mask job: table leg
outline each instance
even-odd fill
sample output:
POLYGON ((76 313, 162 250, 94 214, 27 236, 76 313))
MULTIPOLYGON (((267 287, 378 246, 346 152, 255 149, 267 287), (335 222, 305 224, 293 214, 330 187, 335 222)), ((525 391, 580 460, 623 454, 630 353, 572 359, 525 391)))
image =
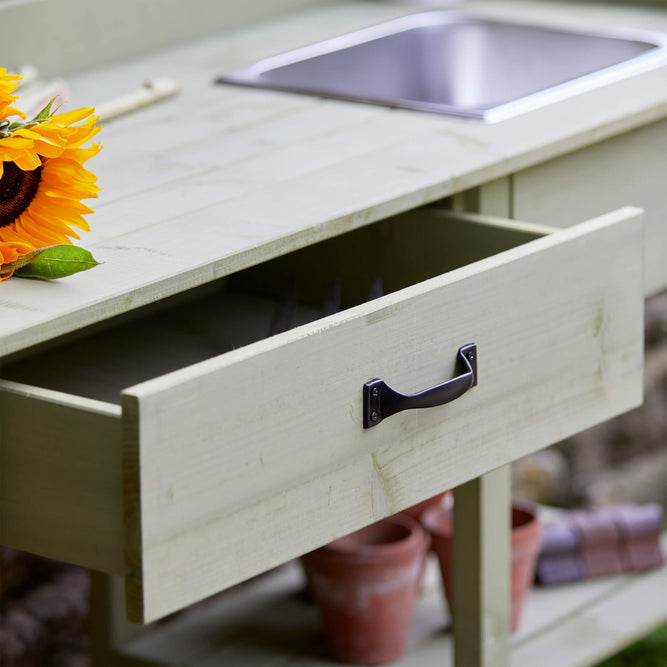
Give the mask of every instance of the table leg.
POLYGON ((454 660, 456 667, 506 667, 509 663, 510 560, 509 553, 511 491, 510 466, 506 465, 455 489, 454 496, 453 596, 455 601, 453 610, 454 660))
MULTIPOLYGON (((125 586, 123 577, 112 576, 96 572, 91 572, 90 615, 91 661, 93 667, 101 666, 107 667, 111 665, 118 666, 122 663, 120 656, 114 650, 123 643, 142 633, 143 629, 141 625, 130 623, 126 620, 125 593, 125 586)), ((122 661, 123 666, 128 663, 122 661)))

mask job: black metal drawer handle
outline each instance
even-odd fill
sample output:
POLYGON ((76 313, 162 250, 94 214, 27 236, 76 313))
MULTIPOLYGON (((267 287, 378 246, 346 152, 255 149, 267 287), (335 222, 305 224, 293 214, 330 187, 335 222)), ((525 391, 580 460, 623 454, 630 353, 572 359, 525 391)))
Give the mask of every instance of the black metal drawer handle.
POLYGON ((411 395, 402 394, 394 390, 381 379, 375 379, 363 384, 363 428, 369 428, 377 425, 385 418, 402 411, 409 409, 435 407, 448 403, 458 398, 471 388, 477 385, 477 359, 476 344, 468 344, 458 349, 457 358, 463 373, 439 385, 411 395))

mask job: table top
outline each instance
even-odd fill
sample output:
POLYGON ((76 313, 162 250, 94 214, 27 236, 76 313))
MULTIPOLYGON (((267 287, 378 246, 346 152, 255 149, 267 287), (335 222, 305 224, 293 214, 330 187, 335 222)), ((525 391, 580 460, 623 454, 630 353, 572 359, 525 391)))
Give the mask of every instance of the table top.
MULTIPOLYGON (((265 57, 414 11, 415 4, 343 2, 314 9, 67 78, 75 106, 94 106, 140 87, 144 80, 168 75, 182 86, 180 95, 108 122, 99 136, 105 149, 86 165, 98 175, 103 191, 89 220, 93 230, 79 241, 103 264, 91 271, 53 282, 12 279, 0 284, 0 354, 6 355, 182 291, 298 248, 442 198, 667 116, 667 65, 495 124, 284 93, 213 84, 219 73, 265 57)), ((486 1, 465 3, 465 8, 485 15, 581 27, 623 26, 667 31, 667 14, 664 10, 548 3, 486 1)))

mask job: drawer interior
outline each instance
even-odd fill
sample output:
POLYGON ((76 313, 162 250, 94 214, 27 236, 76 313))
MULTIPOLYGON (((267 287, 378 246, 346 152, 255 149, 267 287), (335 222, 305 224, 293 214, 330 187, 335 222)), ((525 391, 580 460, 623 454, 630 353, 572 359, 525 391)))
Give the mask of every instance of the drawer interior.
POLYGON ((541 233, 528 227, 477 216, 456 216, 440 208, 429 207, 391 218, 335 237, 226 277, 202 287, 77 332, 28 357, 10 359, 0 369, 0 378, 119 404, 122 389, 229 351, 278 333, 428 279, 537 238, 541 233))

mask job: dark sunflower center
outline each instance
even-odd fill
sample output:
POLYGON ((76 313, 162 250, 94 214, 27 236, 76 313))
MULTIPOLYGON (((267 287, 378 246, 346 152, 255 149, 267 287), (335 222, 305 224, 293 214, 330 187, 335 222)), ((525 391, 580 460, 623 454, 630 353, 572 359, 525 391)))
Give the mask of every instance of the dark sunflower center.
POLYGON ((30 171, 23 171, 13 162, 3 162, 3 174, 0 180, 0 227, 7 226, 26 210, 36 195, 41 178, 42 166, 30 171))

